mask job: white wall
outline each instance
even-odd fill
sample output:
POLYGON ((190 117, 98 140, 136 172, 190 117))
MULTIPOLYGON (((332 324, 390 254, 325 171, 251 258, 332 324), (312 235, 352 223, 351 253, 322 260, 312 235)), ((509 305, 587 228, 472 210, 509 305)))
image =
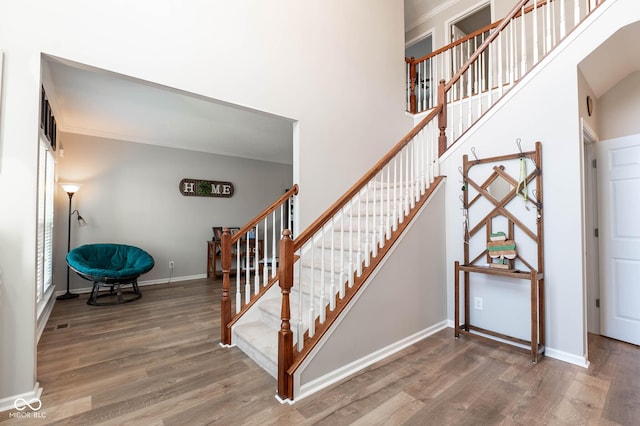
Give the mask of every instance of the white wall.
POLYGON ((26 0, 22 1, 0 0, 0 48, 5 52, 0 133, 0 197, 3 201, 0 228, 0 272, 3 277, 1 327, 0 399, 33 390, 35 381, 35 217, 38 108, 40 81, 40 54, 44 53, 209 97, 298 120, 295 128, 294 181, 300 185, 300 224, 308 224, 408 131, 410 124, 404 115, 403 8, 398 0, 371 2, 366 0, 307 2, 284 0, 201 1, 143 0, 139 1, 115 0, 107 2, 26 0))
MULTIPOLYGON (((582 183, 582 156, 580 118, 585 94, 579 91, 577 64, 623 25, 640 20, 640 11, 633 0, 619 0, 615 2, 605 2, 600 11, 590 18, 585 25, 570 35, 568 42, 555 51, 509 94, 506 101, 499 104, 445 156, 441 171, 452 179, 459 176, 458 169, 463 154, 471 155, 470 147, 475 147, 479 158, 517 152, 516 139, 521 137, 524 149, 531 150, 535 141, 542 141, 543 160, 545 249, 546 321, 547 355, 584 365, 586 361, 586 325, 584 311, 582 183)), ((447 185, 447 258, 449 264, 462 259, 462 231, 460 211, 460 189, 452 185, 447 185)), ((486 298, 501 300, 501 304, 520 303, 515 293, 510 300, 504 300, 504 292, 500 293, 501 284, 492 289, 485 287, 485 318, 488 324, 499 329, 513 318, 504 316, 504 310, 499 304, 492 312, 486 312, 486 298)), ((453 318, 453 276, 449 271, 449 317, 453 318)), ((523 321, 521 327, 529 325, 523 321)))
POLYGON ((640 110, 640 70, 629 75, 617 84, 606 93, 598 99, 596 110, 600 111, 598 118, 598 124, 599 128, 598 135, 601 140, 606 140, 640 133, 640 122, 638 113, 640 110))
MULTIPOLYGON (((292 168, 288 165, 204 153, 72 134, 62 134, 65 156, 58 159, 58 176, 60 182, 82 182, 81 190, 73 197, 73 209, 78 209, 89 225, 79 228, 72 217, 72 247, 87 243, 112 242, 136 245, 148 251, 155 258, 156 266, 141 278, 141 282, 167 279, 169 275, 168 261, 175 261, 173 278, 202 276, 206 274, 206 241, 212 238, 212 226, 243 226, 292 186, 292 168), (235 192, 232 198, 184 197, 177 189, 182 178, 229 181, 234 184, 235 192)), ((58 187, 56 226, 56 271, 55 280, 59 291, 66 285, 66 265, 64 259, 67 247, 67 225, 68 195, 58 187)), ((71 273, 71 288, 91 287, 91 283, 71 273)))

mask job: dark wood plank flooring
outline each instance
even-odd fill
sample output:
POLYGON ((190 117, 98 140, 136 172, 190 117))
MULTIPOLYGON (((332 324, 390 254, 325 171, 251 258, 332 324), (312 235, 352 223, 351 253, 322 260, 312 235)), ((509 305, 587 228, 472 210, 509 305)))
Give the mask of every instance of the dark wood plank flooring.
POLYGON ((548 358, 535 365, 522 353, 467 338, 454 339, 452 330, 444 330, 341 382, 292 405, 282 405, 274 397, 277 382, 236 348, 219 347, 219 318, 220 282, 198 280, 142 288, 143 297, 136 302, 110 307, 86 306, 86 294, 75 300, 57 302, 38 347, 38 379, 43 388, 41 419, 11 418, 12 411, 0 413, 1 424, 140 425, 192 425, 211 424, 234 425, 509 425, 567 424, 640 425, 640 351, 638 347, 598 336, 589 335, 591 368, 585 369, 548 358))

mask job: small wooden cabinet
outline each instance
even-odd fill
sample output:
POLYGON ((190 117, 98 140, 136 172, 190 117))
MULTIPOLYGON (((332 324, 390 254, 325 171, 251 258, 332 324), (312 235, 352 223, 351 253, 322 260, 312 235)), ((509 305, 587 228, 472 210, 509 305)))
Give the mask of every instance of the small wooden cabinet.
MULTIPOLYGON (((256 262, 262 257, 263 249, 263 239, 256 240, 252 239, 248 240, 241 240, 238 245, 233 243, 231 257, 232 265, 230 273, 235 274, 238 268, 235 266, 240 259, 240 271, 253 270, 256 266, 256 262), (256 247, 258 252, 256 257, 256 247)), ((222 242, 213 240, 207 242, 207 278, 212 278, 215 280, 222 276, 221 265, 221 258, 222 242)))

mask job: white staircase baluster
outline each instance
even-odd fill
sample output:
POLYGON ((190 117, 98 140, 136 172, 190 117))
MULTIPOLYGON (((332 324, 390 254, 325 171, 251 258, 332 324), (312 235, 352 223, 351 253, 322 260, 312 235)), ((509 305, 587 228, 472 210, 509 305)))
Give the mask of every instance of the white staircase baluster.
MULTIPOLYGON (((392 214, 391 197, 391 167, 390 163, 386 165, 387 175, 387 186, 386 190, 387 194, 386 202, 387 206, 386 223, 386 235, 385 240, 390 239, 393 218, 392 214)), ((381 248, 384 244, 381 237, 381 248)))
POLYGON ((361 201, 362 201, 361 196, 361 191, 359 191, 357 195, 358 200, 357 201, 357 214, 358 218, 357 229, 357 242, 358 244, 356 256, 356 263, 357 277, 360 277, 362 274, 362 243, 361 224, 362 220, 361 201))
POLYGON ((551 44, 552 38, 551 33, 553 30, 551 26, 551 6, 547 5, 543 10, 543 13, 545 21, 545 54, 551 50, 551 44))
POLYGON ((345 297, 345 263, 346 261, 344 253, 345 246, 344 237, 345 232, 344 231, 344 217, 346 213, 345 210, 346 206, 341 209, 340 220, 341 221, 340 228, 340 257, 341 261, 340 270, 339 282, 340 288, 340 297, 341 299, 345 297))
POLYGON ((312 236, 311 243, 311 263, 310 261, 311 267, 310 289, 309 314, 309 337, 313 337, 315 334, 315 273, 315 246, 312 236))
POLYGON ((515 25, 512 23, 514 22, 512 19, 509 31, 509 44, 508 42, 510 55, 509 61, 510 63, 510 85, 513 85, 516 79, 516 74, 515 45, 514 35, 515 29, 514 30, 515 25))
MULTIPOLYGON (((560 35, 561 40, 566 34, 567 27, 566 16, 565 0, 560 0, 560 29, 559 27, 560 35)), ((574 23, 577 24, 578 20, 574 23)))
POLYGON ((409 186, 411 181, 410 176, 410 163, 409 165, 410 160, 408 150, 409 149, 405 146, 404 150, 405 166, 405 175, 404 179, 405 183, 405 191, 404 202, 403 217, 405 217, 409 214, 410 204, 410 199, 411 197, 410 192, 410 188, 409 186))
MULTIPOLYGON (((272 214, 272 255, 275 261, 276 255, 276 241, 279 236, 276 236, 276 219, 275 210, 272 214)), ((278 262, 271 262, 271 274, 272 278, 276 276, 276 267, 277 269, 276 263, 278 262)))
POLYGON ((519 78, 520 78, 526 73, 527 67, 527 60, 526 31, 526 27, 525 10, 524 5, 521 9, 521 13, 522 15, 520 19, 521 24, 520 29, 521 27, 521 36, 520 34, 521 42, 521 62, 519 78))
POLYGON ((249 262, 250 260, 250 250, 249 239, 245 236, 246 242, 245 246, 244 259, 244 269, 247 289, 250 291, 250 266, 249 262))
POLYGON ((354 282, 353 281, 354 264, 353 259, 353 204, 354 200, 352 199, 349 203, 349 256, 348 279, 348 284, 349 288, 353 287, 354 282))
MULTIPOLYGON (((380 189, 379 191, 380 197, 378 205, 380 206, 378 217, 378 230, 376 238, 374 244, 374 253, 373 255, 377 257, 378 253, 378 249, 384 245, 385 226, 388 221, 388 212, 386 216, 384 209, 385 201, 385 188, 384 171, 387 166, 385 166, 378 174, 380 181, 380 189), (385 223, 385 217, 387 218, 385 223)), ((374 191, 374 197, 376 194, 374 191)))
MULTIPOLYGON (((377 209, 376 211, 377 203, 377 184, 376 177, 374 177, 371 187, 373 188, 373 196, 372 194, 373 201, 372 210, 373 214, 372 219, 372 226, 373 228, 372 233, 373 235, 371 243, 371 254, 367 253, 367 267, 370 263, 370 256, 375 257, 377 256, 378 242, 379 237, 377 227, 377 209)), ((380 200, 380 205, 382 202, 380 200)), ((382 195, 382 189, 381 192, 382 195)))
POLYGON ((411 210, 415 205, 415 198, 416 184, 415 186, 416 178, 416 165, 415 160, 416 156, 415 149, 416 149, 415 138, 407 144, 407 147, 409 159, 410 174, 409 179, 410 186, 409 197, 409 206, 411 210))
POLYGON ((503 56, 503 49, 502 42, 503 38, 502 33, 497 36, 497 56, 498 78, 498 97, 502 97, 504 93, 504 77, 503 73, 504 69, 503 56))
POLYGON ((397 189, 398 184, 397 173, 397 156, 393 158, 393 210, 392 221, 393 231, 397 230, 398 222, 399 221, 398 217, 399 213, 398 208, 398 198, 397 194, 398 188, 397 189))
POLYGON ((241 275, 239 269, 238 271, 238 266, 240 263, 239 251, 236 247, 236 313, 240 312, 242 306, 241 283, 241 275))
POLYGON ((476 66, 477 72, 476 76, 477 94, 477 115, 476 119, 480 117, 482 113, 482 95, 484 90, 483 77, 484 73, 483 64, 483 60, 485 53, 479 55, 475 62, 478 65, 476 66))
MULTIPOLYGON (((263 251, 264 249, 263 258, 263 285, 266 286, 268 282, 269 278, 269 265, 270 261, 269 255, 268 232, 268 217, 265 217, 264 221, 263 240, 263 251)), ((275 258, 275 254, 273 254, 271 258, 275 258)))
POLYGON ((326 255, 325 238, 326 234, 324 224, 320 230, 321 244, 321 254, 320 277, 320 292, 319 311, 320 323, 324 325, 326 314, 325 306, 326 302, 326 292, 325 287, 326 283, 325 262, 326 255))
MULTIPOLYGON (((258 248, 258 244, 259 226, 256 224, 254 235, 254 240, 253 238, 254 246, 253 248, 254 252, 252 257, 254 263, 253 268, 254 266, 254 288, 255 294, 258 294, 260 290, 260 272, 259 265, 260 253, 258 248)), ((249 242, 250 240, 247 235, 247 241, 249 242)))
POLYGON ((556 38, 557 34, 559 37, 558 29, 556 23, 556 10, 555 3, 556 2, 552 3, 551 12, 552 32, 552 46, 555 46, 556 42, 556 38))
POLYGON ((370 202, 369 197, 370 189, 369 191, 370 182, 366 184, 365 195, 365 234, 364 255, 364 259, 365 267, 368 267, 370 262, 370 253, 371 249, 370 234, 370 226, 369 221, 370 223, 369 208, 370 202))
POLYGON ((399 178, 398 182, 399 186, 399 196, 398 215, 398 219, 399 223, 403 223, 404 215, 404 203, 403 198, 404 194, 403 189, 403 164, 402 151, 398 154, 399 160, 399 178))
POLYGON ((495 77, 493 74, 494 72, 495 55, 496 51, 496 46, 495 42, 489 45, 487 61, 487 96, 489 97, 489 101, 487 104, 487 108, 490 108, 493 103, 493 89, 495 77))
POLYGON ((330 287, 329 292, 330 308, 331 312, 335 310, 336 302, 335 279, 335 246, 334 248, 335 230, 334 225, 335 221, 335 217, 330 220, 330 226, 329 235, 331 236, 330 253, 330 287))
MULTIPOLYGON (((238 239, 236 243, 237 263, 237 271, 236 273, 238 277, 242 277, 242 259, 241 252, 242 248, 240 239, 238 239)), ((245 304, 250 302, 251 292, 250 284, 248 276, 245 281, 245 304)))
POLYGON ((533 61, 533 65, 537 64, 539 55, 538 34, 538 12, 539 14, 538 5, 538 0, 534 0, 533 5, 534 8, 533 13, 533 61))
POLYGON ((425 139, 427 136, 423 128, 418 134, 419 140, 418 138, 420 149, 420 161, 418 164, 420 168, 420 196, 424 195, 424 191, 427 184, 428 178, 429 180, 428 172, 426 168, 428 163, 427 162, 427 149, 425 139))
POLYGON ((302 262, 298 261, 297 264, 298 290, 298 302, 297 325, 297 345, 298 351, 302 350, 304 346, 304 342, 303 335, 304 331, 303 326, 303 279, 301 271, 302 269, 302 262))

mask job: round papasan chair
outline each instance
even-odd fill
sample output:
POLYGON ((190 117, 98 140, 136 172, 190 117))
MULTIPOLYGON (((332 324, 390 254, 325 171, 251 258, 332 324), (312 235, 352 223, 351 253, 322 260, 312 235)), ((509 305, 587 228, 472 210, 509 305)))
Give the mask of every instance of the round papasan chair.
POLYGON ((138 277, 152 269, 155 263, 153 257, 143 249, 130 245, 107 243, 87 244, 73 249, 67 254, 66 260, 70 268, 83 278, 93 282, 93 288, 86 304, 93 305, 111 305, 129 302, 139 299, 142 295, 138 287, 137 281, 138 277), (107 301, 98 303, 98 298, 108 297, 107 301), (108 287, 107 292, 100 292, 101 287, 108 287), (131 289, 123 290, 124 285, 131 285, 131 289))

